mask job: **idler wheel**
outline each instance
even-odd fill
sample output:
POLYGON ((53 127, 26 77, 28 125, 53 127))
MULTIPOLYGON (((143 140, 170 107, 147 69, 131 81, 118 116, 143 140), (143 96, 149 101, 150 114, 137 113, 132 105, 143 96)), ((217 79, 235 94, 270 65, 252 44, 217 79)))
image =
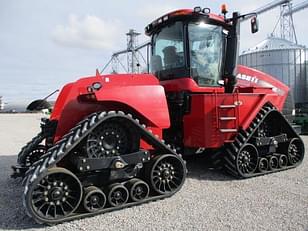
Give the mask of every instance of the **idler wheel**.
POLYGON ((119 183, 116 183, 109 186, 108 201, 108 202, 112 207, 116 207, 120 206, 124 204, 128 201, 129 195, 129 193, 126 187, 119 183))
POLYGON ((50 223, 55 223, 59 222, 64 218, 73 213, 78 207, 82 198, 82 186, 78 178, 71 172, 66 169, 62 168, 54 167, 55 168, 48 169, 48 171, 39 178, 30 184, 29 183, 29 188, 25 196, 25 201, 27 209, 31 216, 39 222, 50 223))
POLYGON ((185 164, 181 158, 176 155, 168 154, 164 154, 166 155, 161 155, 154 158, 151 166, 148 170, 148 176, 151 188, 156 192, 160 194, 169 194, 177 192, 182 186, 185 180, 186 176, 186 169, 185 164))
POLYGON ((106 197, 102 190, 94 186, 90 186, 85 189, 85 196, 83 201, 83 205, 87 212, 94 212, 103 208, 105 208, 104 207, 106 203, 106 197))
POLYGON ((141 201, 147 198, 149 194, 149 187, 147 183, 141 180, 137 179, 132 179, 126 183, 128 190, 129 188, 130 197, 133 201, 138 202, 136 201, 141 201))
POLYGON ((236 163, 238 172, 242 177, 250 177, 256 170, 258 166, 258 151, 254 145, 250 144, 245 144, 239 151, 236 159, 236 163))
POLYGON ((274 170, 279 168, 279 161, 277 157, 273 155, 269 157, 268 160, 269 164, 269 168, 270 170, 274 170))
POLYGON ((262 173, 267 171, 269 167, 269 163, 267 159, 263 157, 264 158, 260 158, 259 162, 258 167, 259 172, 263 172, 262 173))
POLYGON ((304 155, 304 145, 302 141, 298 138, 293 138, 290 142, 287 150, 287 154, 289 162, 292 165, 296 165, 300 163, 303 159, 304 155))

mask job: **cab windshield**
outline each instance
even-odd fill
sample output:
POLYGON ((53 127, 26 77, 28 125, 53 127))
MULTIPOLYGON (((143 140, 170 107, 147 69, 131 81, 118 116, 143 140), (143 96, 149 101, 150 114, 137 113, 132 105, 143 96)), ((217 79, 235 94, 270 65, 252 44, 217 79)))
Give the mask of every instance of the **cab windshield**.
POLYGON ((222 61, 224 43, 223 36, 222 27, 201 22, 194 23, 188 23, 189 46, 191 73, 192 78, 201 86, 213 86, 218 85, 218 81, 221 77, 222 61))
POLYGON ((187 77, 191 77, 201 86, 217 86, 221 76, 224 42, 223 27, 210 24, 206 24, 202 22, 195 22, 185 23, 178 21, 163 28, 160 31, 153 35, 152 42, 151 72, 161 80, 187 77))

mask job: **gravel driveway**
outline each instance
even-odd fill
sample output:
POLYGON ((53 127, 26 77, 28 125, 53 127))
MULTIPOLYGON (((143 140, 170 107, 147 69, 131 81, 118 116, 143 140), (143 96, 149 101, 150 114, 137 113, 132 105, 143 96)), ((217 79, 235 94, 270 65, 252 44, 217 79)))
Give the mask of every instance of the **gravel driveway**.
MULTIPOLYGON (((34 114, 0 114, 0 167, 1 171, 0 178, 0 230, 16 230, 20 229, 43 230, 147 230, 259 230, 275 230, 279 231, 286 230, 308 230, 308 162, 307 157, 298 168, 278 173, 245 180, 236 180, 221 173, 208 168, 205 159, 201 159, 189 161, 188 166, 189 173, 185 184, 181 191, 171 198, 89 218, 74 221, 49 227, 35 224, 24 212, 21 199, 23 190, 20 180, 15 180, 10 178, 11 171, 10 166, 16 162, 16 156, 22 145, 34 136, 39 129, 39 119, 42 115, 34 114)), ((308 147, 308 137, 303 137, 306 147, 308 147)))

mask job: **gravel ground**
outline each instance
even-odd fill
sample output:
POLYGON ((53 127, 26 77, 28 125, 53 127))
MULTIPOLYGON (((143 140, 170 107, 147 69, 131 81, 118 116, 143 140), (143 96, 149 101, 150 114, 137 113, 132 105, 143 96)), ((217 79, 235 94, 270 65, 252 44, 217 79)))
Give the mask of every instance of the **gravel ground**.
MULTIPOLYGON (((307 157, 298 168, 287 171, 245 180, 235 180, 221 173, 209 169, 204 159, 192 160, 188 163, 189 175, 181 191, 171 198, 123 210, 65 223, 50 227, 35 224, 25 213, 22 205, 21 196, 23 189, 19 180, 10 179, 11 170, 10 166, 16 162, 16 155, 22 146, 38 132, 40 114, 0 114, 0 137, 1 141, 0 150, 0 230, 9 230, 27 229, 34 230, 278 230, 303 230, 308 231, 308 162, 307 157)), ((308 137, 303 137, 307 147, 308 145, 308 137)))

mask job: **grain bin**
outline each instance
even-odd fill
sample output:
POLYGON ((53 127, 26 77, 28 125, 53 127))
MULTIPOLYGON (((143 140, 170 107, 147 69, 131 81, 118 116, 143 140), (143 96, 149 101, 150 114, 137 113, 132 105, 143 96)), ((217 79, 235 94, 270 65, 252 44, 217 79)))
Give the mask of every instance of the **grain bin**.
POLYGON ((275 77, 286 84, 291 87, 292 92, 294 96, 295 103, 301 103, 308 102, 308 51, 305 47, 277 37, 269 37, 254 47, 242 52, 239 58, 239 63, 262 71, 275 77))

